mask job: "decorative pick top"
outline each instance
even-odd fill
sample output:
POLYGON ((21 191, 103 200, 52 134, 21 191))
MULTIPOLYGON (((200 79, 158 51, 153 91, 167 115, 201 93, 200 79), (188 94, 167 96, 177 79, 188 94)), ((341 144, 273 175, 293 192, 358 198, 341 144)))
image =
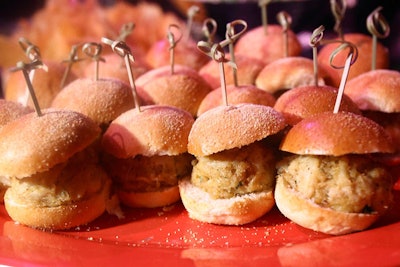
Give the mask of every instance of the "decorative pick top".
POLYGON ((128 76, 132 90, 132 92, 135 104, 135 108, 140 112, 140 106, 137 92, 135 84, 131 66, 131 62, 134 62, 134 58, 128 45, 123 41, 118 40, 114 41, 104 37, 102 37, 101 41, 106 44, 111 46, 112 50, 118 55, 122 57, 124 59, 128 74, 128 76))
POLYGON ((22 71, 29 91, 31 97, 35 108, 35 110, 38 116, 43 116, 35 93, 32 83, 34 75, 36 69, 42 69, 47 72, 48 70, 47 66, 42 62, 39 48, 24 38, 20 38, 19 43, 22 49, 24 49, 26 56, 31 60, 28 64, 22 61, 17 62, 16 67, 11 69, 11 71, 22 71))
POLYGON ((237 67, 235 63, 226 59, 225 56, 224 47, 233 43, 246 31, 247 27, 247 23, 242 20, 237 20, 227 24, 227 28, 228 28, 226 36, 227 39, 224 40, 219 43, 212 43, 205 41, 199 41, 197 45, 198 49, 205 54, 215 61, 219 64, 220 77, 221 83, 221 87, 223 99, 223 103, 228 106, 225 76, 224 67, 224 63, 227 63, 231 65, 233 69, 236 69, 237 67), (234 28, 237 25, 241 25, 242 29, 239 32, 235 33, 234 28))

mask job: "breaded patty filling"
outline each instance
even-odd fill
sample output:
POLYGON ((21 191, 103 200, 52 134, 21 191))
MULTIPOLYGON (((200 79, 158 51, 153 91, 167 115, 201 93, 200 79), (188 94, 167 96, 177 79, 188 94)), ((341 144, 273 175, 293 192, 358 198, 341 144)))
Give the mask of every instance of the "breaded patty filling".
POLYGON ((304 197, 323 207, 332 209, 337 211, 353 213, 368 213, 375 212, 382 213, 388 208, 392 199, 392 181, 390 173, 383 167, 365 156, 349 155, 337 157, 327 156, 299 155, 301 156, 291 156, 284 159, 277 164, 278 178, 284 179, 289 186, 304 197))
POLYGON ((66 163, 58 164, 50 170, 45 172, 35 174, 29 177, 21 179, 15 178, 11 178, 11 183, 10 190, 16 203, 45 207, 54 207, 62 205, 66 205, 85 200, 102 191, 105 186, 109 186, 111 181, 105 171, 97 163, 93 156, 93 151, 89 150, 85 150, 75 155, 66 163))
POLYGON ((148 157, 139 155, 133 158, 125 159, 120 159, 107 155, 104 158, 104 164, 116 187, 125 191, 132 192, 151 192, 158 191, 165 188, 178 185, 178 180, 185 177, 189 177, 192 169, 191 161, 193 160, 193 156, 187 153, 175 156, 156 156, 148 157))
POLYGON ((210 196, 216 199, 221 198, 229 198, 254 192, 271 191, 275 184, 275 163, 273 150, 261 142, 256 142, 247 146, 224 151, 207 156, 197 158, 193 163, 194 164, 191 178, 191 182, 196 186, 199 187, 210 194, 210 196))

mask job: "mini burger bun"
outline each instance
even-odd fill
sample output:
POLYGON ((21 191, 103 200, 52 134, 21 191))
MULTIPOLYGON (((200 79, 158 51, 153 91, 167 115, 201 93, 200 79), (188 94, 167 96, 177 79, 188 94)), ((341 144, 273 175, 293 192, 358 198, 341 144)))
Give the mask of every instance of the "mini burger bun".
POLYGON ((306 228, 332 235, 340 235, 363 230, 367 228, 375 222, 380 216, 376 213, 367 214, 365 213, 349 213, 337 211, 319 206, 310 200, 301 197, 298 192, 289 187, 285 180, 279 177, 276 184, 275 191, 275 197, 276 205, 282 213, 297 224, 306 228))
POLYGON ((197 118, 189 134, 188 149, 189 153, 196 156, 207 156, 219 152, 248 145, 254 142, 275 134, 282 130, 286 125, 283 115, 276 111, 271 107, 262 105, 250 104, 241 104, 216 107, 207 111, 197 118))
MULTIPOLYGON (((107 180, 108 185, 103 186, 101 191, 95 194, 92 194, 89 198, 72 203, 53 207, 29 205, 16 202, 14 199, 18 199, 18 197, 14 196, 12 190, 7 190, 4 197, 4 202, 8 215, 15 221, 21 224, 40 229, 47 229, 62 230, 86 224, 103 214, 106 208, 110 193, 111 180, 107 180)), ((99 175, 107 175, 101 167, 95 167, 91 170, 99 175)))
POLYGON ((52 102, 51 107, 61 109, 66 109, 76 111, 86 115, 93 120, 99 125, 105 124, 107 125, 118 116, 122 113, 134 107, 134 101, 131 87, 126 83, 121 80, 113 78, 103 78, 96 80, 89 78, 80 78, 70 83, 56 96, 52 102))
MULTIPOLYGON (((315 85, 314 67, 313 60, 308 58, 298 56, 296 57, 287 57, 278 59, 265 66, 259 73, 255 81, 256 86, 270 93, 275 93, 281 90, 288 90, 297 87, 311 85, 315 85)), ((332 75, 337 75, 329 70, 332 68, 327 68, 319 65, 318 72, 318 85, 324 85, 339 86, 332 77, 332 75)))
POLYGON ((21 178, 29 176, 36 173, 46 171, 58 164, 65 162, 74 154, 84 149, 98 137, 100 133, 100 129, 92 120, 80 113, 63 110, 47 109, 42 111, 42 117, 33 112, 23 116, 18 119, 11 122, 3 127, 0 131, 0 153, 1 157, 0 166, 0 173, 7 177, 14 177, 21 178))
POLYGON ((198 187, 194 186, 190 181, 190 179, 184 179, 179 182, 179 186, 181 198, 190 218, 203 222, 227 225, 242 225, 256 220, 267 212, 273 207, 275 203, 272 191, 265 191, 238 196, 226 199, 214 199, 210 197, 210 195, 198 187))
MULTIPOLYGON (((227 103, 232 104, 249 103, 262 105, 269 106, 273 106, 276 100, 273 95, 265 91, 260 89, 253 85, 246 85, 237 86, 233 85, 226 85, 227 97, 227 103)), ((221 87, 217 89, 212 91, 208 94, 206 96, 201 103, 198 109, 197 116, 199 116, 203 113, 208 110, 224 104, 223 100, 221 87)))
POLYGON ((187 111, 195 118, 199 106, 204 97, 213 89, 203 78, 199 73, 192 68, 181 65, 175 65, 173 74, 170 66, 166 66, 150 70, 139 77, 135 82, 138 94, 145 104, 150 105, 165 105, 174 106, 187 111))
MULTIPOLYGON (((267 33, 265 33, 265 26, 260 26, 252 29, 244 33, 238 40, 235 45, 235 55, 242 55, 259 59, 261 59, 265 65, 285 56, 284 51, 284 43, 283 28, 279 25, 270 24, 267 28, 267 33)), ((288 57, 301 55, 302 47, 295 33, 290 29, 287 31, 288 35, 288 57)))
MULTIPOLYGON (((372 64, 372 59, 373 41, 371 36, 360 33, 348 33, 344 35, 344 40, 351 43, 357 47, 358 51, 358 55, 357 59, 351 67, 348 74, 348 78, 349 80, 363 73, 371 70, 372 64)), ((319 50, 317 59, 320 66, 324 66, 333 70, 337 73, 336 78, 337 79, 336 83, 340 85, 340 80, 342 76, 343 69, 334 69, 331 67, 330 60, 332 52, 341 44, 339 43, 328 43, 319 50)), ((389 68, 389 51, 385 46, 378 42, 376 49, 376 69, 385 69, 389 68)), ((348 56, 348 53, 338 53, 333 60, 333 64, 337 66, 343 66, 348 56)))
POLYGON ((395 70, 383 69, 378 69, 376 70, 372 70, 359 75, 348 81, 346 85, 345 94, 349 96, 358 106, 362 110, 371 110, 390 113, 400 112, 400 72, 395 70))
MULTIPOLYGON (((338 93, 338 89, 331 86, 318 86, 310 85, 308 86, 303 86, 294 88, 283 93, 277 100, 274 106, 275 109, 283 114, 288 124, 293 125, 297 123, 301 120, 312 115, 324 112, 333 112, 338 93)), ((343 94, 339 110, 346 111, 361 115, 361 112, 353 101, 347 96, 343 94)))
POLYGON ((2 99, 0 99, 0 128, 12 121, 22 116, 23 115, 30 113, 34 111, 33 108, 25 106, 19 103, 13 101, 9 101, 2 99))
POLYGON ((177 202, 180 198, 180 195, 178 186, 170 186, 172 187, 167 187, 159 191, 145 192, 132 192, 121 190, 118 191, 118 196, 121 202, 130 207, 150 208, 154 208, 159 207, 170 205, 177 202))
POLYGON ((281 146, 281 150, 296 154, 305 155, 328 155, 337 156, 349 154, 386 153, 393 153, 394 149, 391 138, 383 128, 373 121, 363 116, 348 112, 340 111, 337 113, 329 112, 325 112, 313 115, 302 120, 291 128, 282 141, 281 146))
POLYGON ((150 105, 141 107, 141 110, 133 109, 122 114, 112 122, 104 134, 102 140, 102 147, 105 152, 119 158, 129 158, 137 155, 141 155, 149 157, 157 155, 161 156, 166 155, 172 156, 181 154, 187 152, 187 139, 194 120, 192 116, 188 112, 172 106, 150 105))

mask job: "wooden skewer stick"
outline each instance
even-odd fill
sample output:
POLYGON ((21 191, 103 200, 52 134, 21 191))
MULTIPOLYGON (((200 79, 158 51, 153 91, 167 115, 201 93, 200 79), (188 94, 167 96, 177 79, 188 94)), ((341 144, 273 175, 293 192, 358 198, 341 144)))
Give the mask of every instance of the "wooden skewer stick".
POLYGON ((290 15, 287 12, 283 11, 282 11, 277 14, 277 19, 280 24, 281 25, 283 30, 283 34, 284 42, 283 41, 284 47, 284 57, 288 57, 289 51, 288 53, 289 44, 288 39, 288 35, 292 21, 292 19, 290 15))
POLYGON ((267 5, 273 0, 259 0, 258 3, 258 4, 261 9, 261 13, 262 25, 264 29, 264 34, 267 35, 268 33, 267 29, 268 25, 268 18, 267 5))
POLYGON ((387 21, 380 12, 383 8, 381 6, 377 8, 367 17, 366 26, 368 30, 372 35, 372 55, 371 70, 376 70, 377 44, 377 39, 380 38, 386 38, 390 33, 390 27, 388 22, 387 21))
MULTIPOLYGON (((234 50, 234 43, 244 32, 247 28, 247 22, 243 20, 235 20, 235 21, 228 23, 226 28, 226 35, 225 33, 226 40, 230 40, 229 45, 230 61, 234 63, 236 66, 236 62, 234 50), (242 28, 237 35, 235 28, 237 25, 242 26, 242 28)), ((232 68, 234 81, 234 86, 238 86, 237 68, 232 68)))
POLYGON ((107 38, 104 37, 100 40, 104 43, 110 45, 113 51, 124 59, 128 74, 129 81, 132 89, 133 98, 134 98, 135 107, 139 113, 141 110, 138 96, 135 83, 131 65, 131 62, 134 62, 134 58, 131 53, 131 51, 129 47, 125 42, 116 40, 117 41, 113 41, 107 38))
POLYGON ((40 68, 41 68, 47 71, 47 68, 39 59, 27 64, 21 61, 17 63, 16 67, 11 69, 11 71, 22 71, 29 91, 36 112, 38 116, 42 116, 43 115, 39 104, 33 87, 31 78, 29 74, 34 70, 40 68))
POLYGON ((99 63, 100 61, 105 62, 104 58, 101 57, 102 49, 102 48, 101 44, 93 42, 88 42, 90 43, 85 43, 82 48, 82 51, 90 58, 96 62, 95 67, 95 80, 97 81, 99 77, 99 63))
POLYGON ((175 48, 182 38, 182 34, 180 29, 178 25, 174 24, 172 24, 168 26, 167 38, 170 45, 169 49, 170 53, 170 60, 171 74, 174 74, 175 56, 175 48), (178 38, 175 38, 175 34, 173 33, 173 29, 176 29, 176 31, 178 34, 178 38))
POLYGON ((358 56, 358 52, 357 48, 354 44, 344 41, 340 41, 343 43, 337 47, 332 53, 330 57, 330 62, 331 66, 337 69, 343 68, 343 71, 337 97, 336 100, 333 113, 337 113, 339 110, 340 106, 342 97, 344 93, 345 86, 350 68, 351 65, 356 61, 358 56), (345 50, 347 48, 349 48, 349 52, 344 66, 336 66, 333 64, 333 60, 336 55, 341 52, 345 50))

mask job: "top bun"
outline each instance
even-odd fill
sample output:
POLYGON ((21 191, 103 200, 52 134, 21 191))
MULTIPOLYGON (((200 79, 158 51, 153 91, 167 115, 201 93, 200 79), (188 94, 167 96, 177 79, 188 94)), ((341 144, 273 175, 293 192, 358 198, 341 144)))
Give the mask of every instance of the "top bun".
MULTIPOLYGON (((249 103, 269 106, 273 106, 276 100, 273 95, 252 85, 244 85, 240 86, 230 85, 226 85, 227 97, 227 102, 232 105, 236 104, 245 103, 249 103)), ((221 87, 210 92, 203 100, 199 106, 197 116, 199 116, 203 113, 208 110, 224 104, 223 100, 221 87)))
POLYGON ((23 115, 30 113, 34 111, 32 108, 24 106, 19 103, 13 101, 9 101, 2 99, 0 99, 0 128, 12 121, 22 116, 23 115))
POLYGON ((114 120, 104 134, 102 140, 102 147, 104 151, 118 158, 126 158, 133 157, 137 155, 151 156, 158 155, 178 155, 187 152, 187 144, 188 136, 194 120, 190 113, 174 107, 166 106, 153 105, 151 106, 143 106, 140 111, 133 109, 122 114, 114 120))
POLYGON ((362 110, 371 110, 391 113, 400 112, 400 72, 395 70, 379 69, 364 73, 348 81, 346 85, 345 92, 358 106, 362 110))
MULTIPOLYGON (((329 111, 333 112, 338 92, 337 88, 329 86, 303 86, 294 88, 283 93, 277 100, 274 106, 275 109, 284 115, 288 124, 293 125, 305 118, 315 114, 329 111)), ((341 100, 340 107, 340 111, 346 111, 362 115, 356 104, 347 96, 343 95, 341 100)))
POLYGON ((390 137, 381 126, 366 117, 352 113, 343 111, 338 113, 326 112, 317 114, 304 119, 292 127, 284 138, 281 144, 281 150, 302 155, 324 155, 339 156, 349 154, 386 153, 390 153, 395 152, 390 137))
MULTIPOLYGON (((252 29, 244 33, 238 40, 235 46, 235 53, 238 55, 243 55, 249 57, 261 59, 266 65, 277 59, 285 57, 284 48, 284 43, 285 39, 283 35, 283 28, 279 25, 269 24, 267 27, 267 33, 265 33, 265 26, 260 26, 252 29)), ((301 55, 302 47, 296 35, 292 30, 288 30, 288 57, 301 55)))
POLYGON ((83 150, 95 140, 100 135, 100 129, 92 120, 82 114, 76 112, 61 110, 48 109, 42 111, 43 115, 39 116, 35 113, 30 113, 19 118, 4 126, 0 131, 0 173, 5 176, 12 177, 23 178, 39 172, 47 171, 57 164, 65 162, 76 153, 83 150))
POLYGON ((135 106, 132 91, 130 86, 124 82, 120 80, 109 78, 105 78, 96 80, 88 78, 79 78, 67 85, 54 99, 51 105, 54 108, 67 109, 76 111, 86 115, 100 125, 104 124, 108 124, 119 115, 135 106))
POLYGON ((181 65, 175 65, 173 74, 171 71, 171 66, 166 66, 154 69, 153 69, 140 76, 136 81, 137 91, 139 96, 146 104, 151 105, 155 104, 160 105, 165 105, 174 106, 187 111, 195 118, 199 106, 204 97, 212 90, 211 86, 192 68, 181 65))
MULTIPOLYGON (((287 57, 276 60, 265 66, 259 73, 255 81, 256 86, 270 93, 274 93, 280 90, 288 90, 296 87, 310 85, 315 85, 314 69, 313 60, 308 58, 297 56, 299 57, 287 57)), ((320 66, 318 74, 318 85, 329 85, 336 86, 334 81, 328 68, 320 66)))
POLYGON ((189 134, 188 152, 196 156, 205 156, 231 149, 248 145, 255 142, 277 133, 286 126, 283 116, 271 107, 262 105, 250 104, 238 104, 236 105, 220 106, 207 111, 197 118, 189 134))

